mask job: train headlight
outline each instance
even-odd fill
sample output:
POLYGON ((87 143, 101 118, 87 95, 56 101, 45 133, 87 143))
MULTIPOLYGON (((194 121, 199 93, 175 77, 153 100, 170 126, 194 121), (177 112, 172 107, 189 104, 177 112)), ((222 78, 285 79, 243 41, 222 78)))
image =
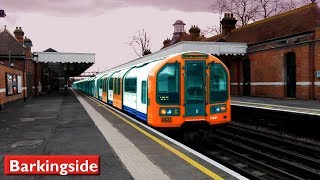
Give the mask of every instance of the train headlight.
POLYGON ((161 114, 164 115, 166 114, 166 109, 161 109, 161 114))
POLYGON ((210 107, 210 113, 212 114, 223 113, 227 111, 226 105, 224 104, 220 105, 214 105, 210 107))
POLYGON ((180 108, 176 107, 161 107, 159 110, 159 115, 162 116, 180 116, 180 108))

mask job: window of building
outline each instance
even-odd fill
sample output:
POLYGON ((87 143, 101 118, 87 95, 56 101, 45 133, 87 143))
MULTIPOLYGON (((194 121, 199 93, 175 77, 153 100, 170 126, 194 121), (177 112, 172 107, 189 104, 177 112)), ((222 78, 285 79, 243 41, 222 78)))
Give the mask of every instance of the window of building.
POLYGON ((160 104, 179 104, 180 102, 180 97, 179 99, 180 94, 180 90, 179 86, 180 82, 180 78, 179 74, 180 64, 176 63, 172 64, 167 64, 158 72, 157 77, 157 102, 160 104))
POLYGON ((221 64, 214 63, 211 65, 210 72, 210 103, 225 102, 228 98, 228 78, 227 73, 225 69, 221 64))
POLYGON ((147 92, 147 88, 146 81, 142 81, 141 88, 141 102, 142 104, 146 104, 147 92))
POLYGON ((129 78, 125 78, 125 92, 134 93, 136 93, 137 82, 137 78, 135 77, 127 77, 129 78))

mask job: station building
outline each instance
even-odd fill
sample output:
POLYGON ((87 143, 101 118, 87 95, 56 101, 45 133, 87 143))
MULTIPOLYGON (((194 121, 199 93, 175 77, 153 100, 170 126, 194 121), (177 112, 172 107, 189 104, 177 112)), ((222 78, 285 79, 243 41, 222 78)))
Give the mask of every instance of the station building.
POLYGON ((43 52, 32 52, 31 48, 33 45, 31 40, 23 35, 25 35, 21 27, 16 27, 13 34, 9 32, 6 26, 0 34, 0 111, 4 104, 21 99, 25 99, 33 97, 37 97, 42 93, 44 94, 50 91, 59 91, 67 85, 69 77, 78 76, 92 65, 94 64, 95 57, 95 53, 70 53, 58 52, 50 48, 43 52))
POLYGON ((181 20, 175 21, 173 37, 163 42, 163 49, 178 42, 183 41, 231 42, 242 42, 247 43, 248 47, 246 56, 228 55, 221 54, 216 56, 224 62, 230 70, 231 78, 231 94, 239 96, 257 96, 283 98, 293 98, 306 100, 310 99, 320 99, 320 7, 315 3, 311 3, 302 7, 268 18, 237 28, 236 27, 237 20, 230 14, 226 13, 221 22, 222 33, 208 38, 200 35, 200 29, 196 26, 192 26, 189 31, 189 34, 184 31, 184 24, 181 20))

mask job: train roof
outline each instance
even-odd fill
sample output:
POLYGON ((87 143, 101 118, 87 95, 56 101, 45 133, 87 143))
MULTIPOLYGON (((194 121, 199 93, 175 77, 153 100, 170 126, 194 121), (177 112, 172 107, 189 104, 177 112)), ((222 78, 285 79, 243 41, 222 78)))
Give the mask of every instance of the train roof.
POLYGON ((183 41, 165 48, 153 53, 136 59, 115 67, 114 67, 102 72, 101 74, 108 72, 119 70, 124 68, 141 64, 161 59, 173 54, 191 51, 198 51, 209 54, 218 55, 245 55, 247 51, 248 45, 247 47, 247 43, 237 42, 201 42, 187 41, 183 41))

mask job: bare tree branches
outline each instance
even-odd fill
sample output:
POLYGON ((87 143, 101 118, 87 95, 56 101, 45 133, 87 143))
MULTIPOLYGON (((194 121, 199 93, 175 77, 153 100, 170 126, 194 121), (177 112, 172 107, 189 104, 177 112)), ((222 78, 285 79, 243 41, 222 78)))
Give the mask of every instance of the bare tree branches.
POLYGON ((310 3, 314 1, 320 3, 320 0, 213 0, 213 4, 210 5, 211 9, 213 13, 218 13, 221 21, 222 14, 226 12, 234 14, 234 16, 238 21, 237 26, 242 26, 254 21, 267 18, 281 13, 310 3))
POLYGON ((207 36, 216 35, 222 33, 221 28, 222 27, 218 26, 214 25, 216 26, 208 26, 204 28, 201 32, 201 35, 207 36))
POLYGON ((225 12, 233 13, 235 18, 239 21, 241 27, 242 26, 247 24, 251 21, 255 21, 258 10, 258 6, 259 7, 255 0, 214 0, 214 2, 210 7, 212 8, 212 12, 217 13, 219 13, 220 19, 221 21, 221 15, 225 12))
POLYGON ((150 51, 150 38, 147 34, 143 28, 141 32, 141 30, 138 30, 138 34, 131 37, 130 39, 131 39, 129 43, 127 44, 133 49, 135 53, 138 57, 142 57, 146 52, 149 53, 150 51))

